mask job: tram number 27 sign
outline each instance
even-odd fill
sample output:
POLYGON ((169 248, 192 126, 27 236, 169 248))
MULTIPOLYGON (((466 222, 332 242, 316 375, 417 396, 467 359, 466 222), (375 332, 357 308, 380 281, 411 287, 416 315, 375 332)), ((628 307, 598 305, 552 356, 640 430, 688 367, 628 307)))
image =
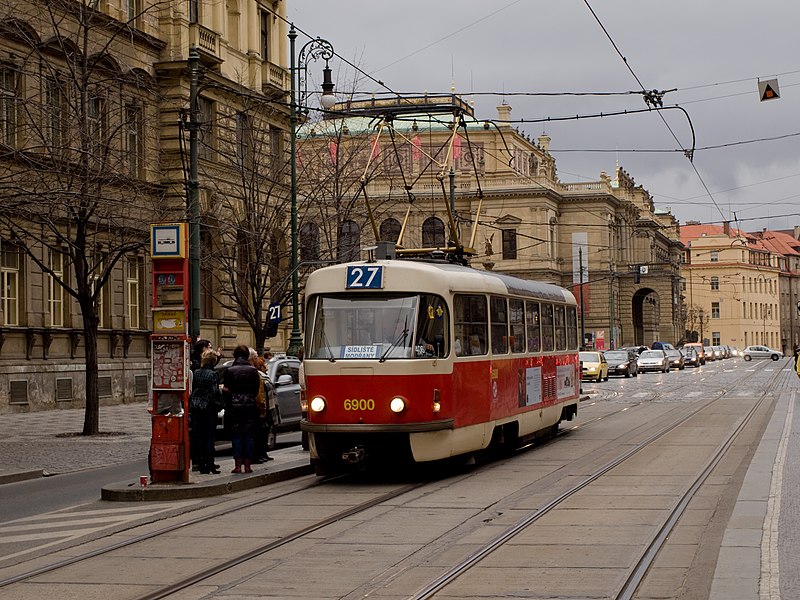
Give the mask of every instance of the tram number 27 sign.
POLYGON ((346 276, 346 289, 383 289, 383 266, 369 265, 359 265, 357 266, 348 266, 346 276))

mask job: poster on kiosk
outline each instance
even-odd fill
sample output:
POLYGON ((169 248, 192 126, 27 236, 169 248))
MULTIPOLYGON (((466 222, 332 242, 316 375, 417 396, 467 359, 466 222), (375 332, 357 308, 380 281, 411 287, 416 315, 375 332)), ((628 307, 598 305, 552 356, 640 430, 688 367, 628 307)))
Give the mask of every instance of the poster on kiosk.
POLYGON ((190 345, 187 322, 189 303, 188 229, 186 223, 151 224, 152 293, 153 332, 151 336, 151 402, 152 434, 149 459, 150 479, 154 483, 174 481, 189 482, 190 465, 188 410, 190 345))

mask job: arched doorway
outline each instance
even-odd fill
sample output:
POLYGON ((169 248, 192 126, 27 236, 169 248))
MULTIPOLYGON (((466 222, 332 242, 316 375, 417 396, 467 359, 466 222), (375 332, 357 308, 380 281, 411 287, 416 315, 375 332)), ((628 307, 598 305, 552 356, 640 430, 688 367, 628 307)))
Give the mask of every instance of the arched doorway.
POLYGON ((632 311, 633 333, 634 344, 650 346, 654 340, 655 342, 659 337, 659 314, 660 300, 657 292, 649 288, 643 288, 636 291, 632 298, 632 311))

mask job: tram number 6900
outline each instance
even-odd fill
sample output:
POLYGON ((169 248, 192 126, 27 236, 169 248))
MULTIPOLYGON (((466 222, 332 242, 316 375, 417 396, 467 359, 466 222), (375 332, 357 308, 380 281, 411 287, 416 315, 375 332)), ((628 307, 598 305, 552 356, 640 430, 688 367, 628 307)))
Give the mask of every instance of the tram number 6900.
POLYGON ((345 399, 343 407, 345 411, 372 411, 375 407, 375 403, 373 399, 345 399))

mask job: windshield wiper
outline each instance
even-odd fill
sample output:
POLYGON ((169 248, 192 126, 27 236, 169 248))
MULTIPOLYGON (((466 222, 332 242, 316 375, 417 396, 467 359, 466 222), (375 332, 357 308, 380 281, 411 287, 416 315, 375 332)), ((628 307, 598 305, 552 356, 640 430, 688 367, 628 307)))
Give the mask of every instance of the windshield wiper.
POLYGON ((321 340, 323 344, 325 349, 328 353, 328 359, 331 363, 335 363, 336 360, 330 347, 327 336, 323 327, 321 335, 321 340))
POLYGON ((402 332, 398 337, 384 352, 379 359, 379 363, 385 362, 388 354, 401 342, 403 342, 403 346, 405 346, 405 341, 408 336, 409 332, 408 327, 408 316, 405 316, 404 328, 402 332))

